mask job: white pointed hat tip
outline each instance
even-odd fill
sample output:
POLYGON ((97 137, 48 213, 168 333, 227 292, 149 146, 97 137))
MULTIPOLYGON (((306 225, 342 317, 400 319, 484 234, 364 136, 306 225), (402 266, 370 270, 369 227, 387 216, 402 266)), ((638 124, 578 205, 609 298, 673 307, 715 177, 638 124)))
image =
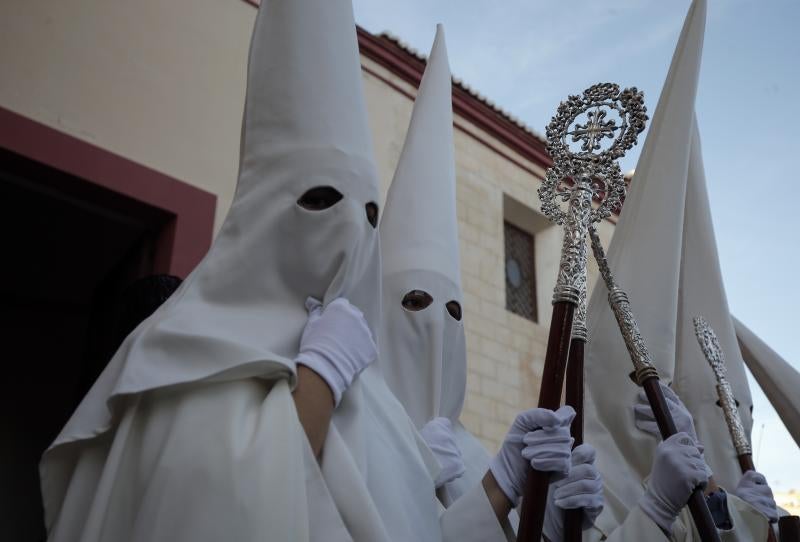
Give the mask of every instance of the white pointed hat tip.
POLYGON ((707 8, 707 0, 694 0, 690 8, 691 13, 693 18, 700 17, 704 22, 706 18, 707 8))
POLYGON ((446 42, 443 24, 439 23, 436 25, 436 29, 435 38, 432 46, 431 53, 431 57, 439 50, 443 51, 445 55, 447 50, 446 46, 446 42))
MULTIPOLYGON (((429 54, 428 61, 429 66, 441 64, 444 65, 442 67, 446 69, 449 78, 450 76, 449 58, 447 50, 443 27, 441 23, 437 24, 437 29, 434 41, 429 54)), ((431 68, 426 68, 426 72, 430 69, 438 71, 442 68, 431 68)))
POLYGON ((414 269, 437 272, 460 287, 460 278, 455 190, 455 171, 453 151, 451 84, 449 65, 442 26, 438 24, 436 35, 414 105, 411 122, 393 181, 389 189, 380 228, 383 260, 383 270, 385 274, 414 269))

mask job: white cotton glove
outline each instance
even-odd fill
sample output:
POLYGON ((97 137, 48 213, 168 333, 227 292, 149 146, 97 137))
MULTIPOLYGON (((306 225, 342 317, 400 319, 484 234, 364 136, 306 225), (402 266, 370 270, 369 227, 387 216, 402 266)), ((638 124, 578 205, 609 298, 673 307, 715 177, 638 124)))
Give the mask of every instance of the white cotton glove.
MULTIPOLYGON (((692 415, 674 391, 659 381, 660 385, 678 432, 683 432, 690 436, 700 453, 705 465, 707 477, 709 478, 714 474, 703 457, 704 448, 697 436, 692 415)), ((634 407, 634 419, 636 427, 645 432, 660 438, 661 436, 651 407, 642 388, 637 395, 636 403, 634 407)))
POLYGON ((314 371, 328 384, 334 397, 335 406, 338 406, 343 394, 360 372, 377 359, 377 349, 374 339, 361 311, 343 298, 337 298, 325 307, 316 299, 309 297, 305 303, 309 314, 305 328, 301 337, 300 350, 295 362, 306 366, 314 371))
POLYGON ((500 488, 509 500, 516 506, 523 493, 523 489, 527 476, 529 463, 535 470, 553 472, 564 475, 569 474, 571 459, 571 449, 573 441, 570 435, 569 427, 575 416, 575 410, 569 406, 563 406, 555 411, 540 408, 536 408, 520 413, 516 418, 506 436, 499 452, 490 462, 490 469, 500 488))
POLYGON ((588 444, 583 444, 573 449, 571 459, 572 466, 568 475, 553 482, 549 488, 547 506, 543 529, 544 534, 548 540, 555 541, 563 540, 564 511, 570 509, 583 508, 583 530, 590 528, 603 509, 604 505, 603 484, 601 476, 594 464, 596 453, 594 448, 588 444))
POLYGON ((767 483, 765 477, 756 471, 747 471, 742 477, 733 493, 735 495, 747 503, 767 517, 770 523, 774 523, 778 521, 778 513, 776 504, 771 489, 767 483))
POLYGON ((438 488, 450 482, 463 475, 466 469, 463 460, 461 452, 457 444, 450 419, 443 417, 438 417, 427 422, 420 431, 422 437, 435 456, 441 468, 440 472, 435 481, 435 487, 438 488))
POLYGON ((672 525, 680 511, 686 504, 691 493, 696 487, 704 485, 708 481, 705 462, 690 435, 680 431, 659 444, 654 457, 653 464, 646 490, 639 502, 639 507, 666 533, 670 533, 672 525))

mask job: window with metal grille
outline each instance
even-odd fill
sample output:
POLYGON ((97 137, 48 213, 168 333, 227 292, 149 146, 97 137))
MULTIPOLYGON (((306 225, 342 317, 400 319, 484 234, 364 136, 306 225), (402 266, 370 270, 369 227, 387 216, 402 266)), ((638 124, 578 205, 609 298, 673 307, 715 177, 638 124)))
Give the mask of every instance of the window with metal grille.
POLYGON ((506 309, 535 322, 537 321, 535 272, 534 249, 534 236, 506 221, 504 225, 505 249, 506 309))

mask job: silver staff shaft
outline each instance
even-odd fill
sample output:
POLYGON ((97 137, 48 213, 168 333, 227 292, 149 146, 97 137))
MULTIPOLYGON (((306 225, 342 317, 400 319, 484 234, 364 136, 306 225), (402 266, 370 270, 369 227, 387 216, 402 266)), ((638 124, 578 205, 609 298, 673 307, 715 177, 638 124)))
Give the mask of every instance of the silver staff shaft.
POLYGON ((658 377, 658 373, 631 309, 627 294, 618 286, 611 271, 595 226, 590 224, 589 231, 593 253, 598 265, 600 273, 607 287, 609 304, 616 319, 631 360, 635 369, 635 376, 637 383, 641 386, 645 379, 654 376, 658 377))
POLYGON ((743 426, 731 385, 727 378, 727 371, 724 354, 718 339, 713 329, 707 321, 701 315, 693 319, 695 335, 706 359, 711 367, 717 382, 716 389, 723 412, 736 452, 739 456, 752 453, 751 445, 743 426))

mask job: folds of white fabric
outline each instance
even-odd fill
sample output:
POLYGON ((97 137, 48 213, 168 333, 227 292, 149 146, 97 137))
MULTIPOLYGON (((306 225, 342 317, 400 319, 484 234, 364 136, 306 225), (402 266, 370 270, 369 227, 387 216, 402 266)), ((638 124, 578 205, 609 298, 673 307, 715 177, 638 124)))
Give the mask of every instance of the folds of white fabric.
POLYGON ((743 359, 796 443, 800 446, 800 373, 787 362, 738 319, 732 316, 743 359))
POLYGON ((279 381, 272 387, 266 382, 250 379, 219 383, 206 383, 186 388, 157 390, 131 399, 115 429, 84 444, 63 500, 64 504, 49 534, 52 541, 86 542, 262 540, 265 532, 274 540, 309 540, 309 511, 326 516, 327 528, 335 540, 349 540, 342 524, 336 525, 337 514, 329 505, 308 507, 308 496, 319 498, 319 473, 308 460, 311 451, 300 430, 287 382, 279 381), (307 495, 306 483, 318 494, 307 495))

